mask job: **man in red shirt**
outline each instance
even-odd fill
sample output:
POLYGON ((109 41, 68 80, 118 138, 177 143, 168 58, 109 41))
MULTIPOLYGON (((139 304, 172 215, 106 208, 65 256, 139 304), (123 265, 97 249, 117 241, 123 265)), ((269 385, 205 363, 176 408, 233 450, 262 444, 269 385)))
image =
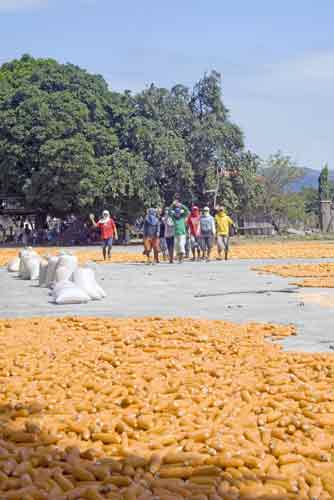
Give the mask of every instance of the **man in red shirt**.
POLYGON ((93 214, 90 215, 93 226, 99 228, 101 236, 103 253, 104 260, 106 260, 107 254, 109 259, 111 258, 111 252, 113 241, 114 239, 118 239, 117 229, 114 220, 110 216, 109 210, 104 210, 101 218, 97 223, 93 214))
POLYGON ((190 235, 190 242, 193 258, 192 260, 195 261, 196 259, 196 253, 197 251, 198 260, 200 260, 200 211, 197 206, 193 206, 187 220, 187 224, 190 235))

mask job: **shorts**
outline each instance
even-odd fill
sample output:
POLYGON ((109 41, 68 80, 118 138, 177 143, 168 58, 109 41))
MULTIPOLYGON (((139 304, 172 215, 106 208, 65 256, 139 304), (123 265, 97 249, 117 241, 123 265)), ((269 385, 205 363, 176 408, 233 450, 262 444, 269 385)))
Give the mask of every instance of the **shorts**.
POLYGON ((176 236, 175 237, 175 251, 177 255, 185 255, 186 236, 187 235, 178 235, 176 236))
POLYGON ((191 248, 192 250, 199 249, 200 249, 200 237, 191 235, 190 238, 190 242, 191 248))
POLYGON ((105 248, 109 247, 111 248, 113 244, 113 238, 109 237, 111 238, 103 239, 102 242, 102 247, 105 248))
POLYGON ((206 236, 201 236, 201 247, 203 252, 207 250, 209 250, 208 251, 212 249, 214 240, 213 235, 210 235, 206 236))
POLYGON ((153 237, 155 238, 145 238, 144 240, 144 244, 145 254, 148 256, 152 250, 152 248, 154 252, 158 252, 159 250, 159 238, 157 237, 153 237))
POLYGON ((218 251, 220 252, 224 251, 223 250, 227 252, 229 249, 229 236, 227 235, 218 235, 217 238, 217 243, 218 251))

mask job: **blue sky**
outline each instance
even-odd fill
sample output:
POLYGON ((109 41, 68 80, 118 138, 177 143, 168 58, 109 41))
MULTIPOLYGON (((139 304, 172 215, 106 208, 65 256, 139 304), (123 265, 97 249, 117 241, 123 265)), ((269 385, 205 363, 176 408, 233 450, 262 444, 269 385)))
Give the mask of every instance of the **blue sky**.
POLYGON ((333 123, 334 109, 334 0, 279 0, 191 0, 117 0, 0 0, 0 64, 27 52, 36 57, 52 57, 62 62, 72 62, 92 72, 102 74, 114 89, 121 90, 126 88, 136 91, 153 82, 157 85, 169 87, 176 83, 191 85, 206 71, 213 69, 222 72, 224 101, 231 112, 231 118, 241 126, 245 133, 246 145, 264 158, 279 149, 293 157, 300 165, 319 169, 326 160, 334 169, 334 139, 333 123))

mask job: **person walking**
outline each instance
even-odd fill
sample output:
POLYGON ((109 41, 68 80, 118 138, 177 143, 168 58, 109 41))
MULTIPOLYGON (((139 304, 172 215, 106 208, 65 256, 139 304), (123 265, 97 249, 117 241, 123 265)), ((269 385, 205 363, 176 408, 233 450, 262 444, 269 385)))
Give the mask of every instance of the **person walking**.
POLYGON ((173 214, 172 216, 174 224, 175 236, 175 250, 179 263, 183 262, 185 254, 185 250, 187 231, 186 221, 188 216, 189 212, 188 208, 177 201, 175 201, 172 206, 173 208, 173 214))
POLYGON ((190 245, 192 253, 192 259, 194 262, 197 258, 199 261, 201 257, 200 234, 200 217, 201 219, 199 207, 194 206, 191 208, 191 212, 187 219, 187 224, 190 236, 190 245))
POLYGON ((210 214, 210 210, 207 206, 203 208, 203 213, 200 218, 200 229, 201 243, 203 255, 203 259, 207 258, 206 259, 207 263, 209 261, 212 249, 214 242, 214 238, 216 233, 215 222, 214 218, 210 214))
POLYGON ((162 214, 160 210, 160 226, 159 245, 160 251, 162 254, 163 260, 166 261, 168 252, 167 244, 165 235, 166 231, 166 227, 165 223, 164 212, 162 212, 162 214))
POLYGON ((90 219, 94 227, 99 228, 100 232, 102 244, 102 248, 103 256, 104 260, 111 258, 111 253, 113 241, 118 239, 118 234, 116 225, 113 219, 112 219, 108 210, 104 210, 101 219, 96 223, 94 214, 90 214, 90 219))
POLYGON ((222 261, 222 253, 224 249, 225 260, 228 260, 229 245, 230 231, 230 227, 235 225, 233 221, 226 213, 223 206, 217 206, 217 212, 215 218, 216 231, 217 237, 217 241, 218 259, 222 261))
POLYGON ((175 227, 173 217, 173 213, 171 209, 167 208, 166 208, 164 212, 163 219, 164 227, 165 229, 164 234, 168 253, 169 261, 172 264, 174 261, 174 255, 175 233, 175 227))
POLYGON ((144 222, 143 230, 144 246, 144 255, 146 255, 148 264, 151 263, 151 251, 153 250, 154 263, 159 263, 159 243, 160 227, 160 223, 158 215, 158 211, 154 208, 149 208, 146 216, 144 222))
POLYGON ((26 222, 24 224, 22 235, 22 242, 24 246, 29 246, 29 245, 31 241, 32 230, 30 224, 26 222))

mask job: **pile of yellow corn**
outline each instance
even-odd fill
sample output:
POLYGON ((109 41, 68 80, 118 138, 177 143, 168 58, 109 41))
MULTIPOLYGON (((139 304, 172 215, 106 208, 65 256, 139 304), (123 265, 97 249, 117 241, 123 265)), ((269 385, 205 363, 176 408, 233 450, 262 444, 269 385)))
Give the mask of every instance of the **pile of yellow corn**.
POLYGON ((326 263, 310 264, 298 264, 276 265, 271 265, 253 268, 263 274, 264 273, 275 274, 284 277, 293 277, 304 278, 304 279, 293 284, 303 287, 330 288, 334 288, 334 263, 324 262, 326 263))
POLYGON ((288 353, 264 337, 281 338, 295 333, 292 327, 255 324, 239 325, 216 321, 141 319, 127 320, 62 318, 58 319, 0 320, 0 498, 12 500, 132 499, 149 500, 189 499, 194 500, 242 499, 283 500, 328 500, 334 498, 334 355, 288 353))
MULTIPOLYGON (((79 247, 72 252, 78 257, 79 264, 82 265, 90 261, 94 261, 100 263, 104 262, 108 263, 145 262, 144 256, 140 254, 127 252, 121 253, 113 252, 111 261, 103 261, 102 252, 96 248, 88 249, 82 249, 79 247)), ((0 267, 6 266, 10 260, 18 256, 20 248, 6 248, 0 249, 0 267)), ((59 247, 43 247, 39 248, 33 247, 34 251, 38 252, 41 256, 48 255, 58 255, 61 248, 59 247)))
POLYGON ((334 243, 329 242, 311 241, 285 241, 277 242, 273 241, 269 242, 246 242, 242 244, 234 244, 232 239, 231 252, 231 258, 236 259, 284 259, 291 258, 296 259, 305 258, 330 258, 334 257, 334 243))
MULTIPOLYGON (((241 242, 232 242, 230 254, 230 259, 270 259, 299 258, 334 258, 334 244, 330 242, 309 241, 263 242, 241 242)), ((89 249, 82 249, 78 247, 75 252, 79 259, 79 263, 83 264, 90 260, 100 263, 121 263, 136 262, 140 263, 146 260, 142 253, 126 252, 117 252, 116 247, 112 254, 111 260, 103 261, 101 249, 96 247, 89 249)), ((13 258, 17 256, 19 248, 11 248, 9 249, 0 249, 0 267, 5 265, 13 258)), ((33 248, 41 255, 49 254, 54 255, 59 252, 59 248, 51 247, 33 248)), ((214 249, 212 256, 214 259, 217 255, 214 249)))

